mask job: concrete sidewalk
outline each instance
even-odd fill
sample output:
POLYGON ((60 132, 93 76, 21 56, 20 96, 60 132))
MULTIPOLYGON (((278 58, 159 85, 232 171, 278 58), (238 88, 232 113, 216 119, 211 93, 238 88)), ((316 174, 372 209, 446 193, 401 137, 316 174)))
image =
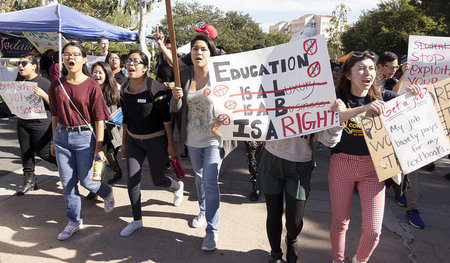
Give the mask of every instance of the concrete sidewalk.
MULTIPOLYGON (((240 145, 224 162, 220 182, 222 197, 218 249, 212 253, 199 250, 204 236, 204 228, 196 229, 190 227, 190 222, 199 212, 192 171, 188 160, 181 160, 186 173, 184 202, 179 208, 172 205, 173 193, 153 187, 146 165, 144 170, 142 198, 144 227, 128 237, 120 237, 119 233, 132 218, 125 177, 114 186, 116 208, 109 214, 105 214, 102 201, 92 201, 84 200, 82 209, 85 227, 68 240, 59 242, 56 238, 67 222, 61 186, 55 166, 40 161, 37 168, 39 189, 21 197, 13 196, 21 182, 21 169, 13 171, 0 177, 0 262, 156 262, 267 262, 270 249, 265 230, 266 211, 263 197, 257 202, 250 202, 247 197, 250 191, 244 146, 240 145)), ((370 262, 406 263, 411 262, 449 262, 450 248, 450 182, 442 176, 449 171, 450 163, 449 159, 441 159, 436 164, 436 171, 431 173, 420 170, 420 210, 427 226, 425 230, 414 229, 407 222, 405 208, 398 207, 394 200, 392 188, 387 190, 385 218, 381 240, 370 262)), ((328 150, 317 151, 318 168, 313 172, 312 189, 304 220, 304 228, 299 238, 300 256, 299 262, 308 263, 331 262, 331 247, 329 241, 329 229, 331 222, 331 212, 327 181, 328 161, 328 150)), ((350 228, 347 235, 347 254, 348 259, 355 254, 360 234, 360 214, 359 199, 355 193, 352 206, 350 228)), ((80 187, 80 194, 86 195, 87 191, 80 187)), ((123 170, 126 175, 126 165, 121 160, 123 170)), ((112 171, 108 170, 108 177, 112 176, 112 171)))

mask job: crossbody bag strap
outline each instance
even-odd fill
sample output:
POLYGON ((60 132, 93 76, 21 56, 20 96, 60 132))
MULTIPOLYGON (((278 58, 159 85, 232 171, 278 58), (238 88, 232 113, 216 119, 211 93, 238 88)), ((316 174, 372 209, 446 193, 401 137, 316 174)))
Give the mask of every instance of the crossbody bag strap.
POLYGON ((89 124, 73 102, 63 86, 63 85, 60 79, 58 78, 59 83, 62 90, 69 100, 69 101, 76 111, 78 113, 85 123, 89 128, 93 135, 96 140, 96 135, 93 129, 91 124, 89 124))

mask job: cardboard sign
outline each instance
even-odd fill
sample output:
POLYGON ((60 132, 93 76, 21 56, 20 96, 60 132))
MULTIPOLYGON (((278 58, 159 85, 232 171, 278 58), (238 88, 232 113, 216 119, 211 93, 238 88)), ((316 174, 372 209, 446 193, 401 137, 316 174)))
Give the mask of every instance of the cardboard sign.
POLYGON ((446 134, 450 141, 450 78, 448 78, 435 84, 428 85, 427 88, 432 99, 436 110, 443 126, 446 134))
POLYGON ((399 94, 405 93, 405 89, 412 84, 423 84, 421 85, 435 84, 440 81, 450 77, 450 37, 441 37, 421 36, 409 35, 408 60, 410 63, 410 69, 406 71, 403 83, 399 94))
POLYGON ((391 141, 382 121, 381 120, 379 115, 372 111, 368 111, 358 116, 364 133, 364 137, 372 159, 378 178, 380 182, 396 175, 402 172, 401 168, 399 164, 393 147, 391 141))
POLYGON ((408 93, 386 102, 386 107, 385 111, 380 117, 384 124, 388 133, 402 169, 405 174, 410 173, 450 153, 450 143, 445 133, 441 122, 435 109, 431 98, 427 89, 423 89, 419 95, 413 96, 408 93))
POLYGON ((215 115, 223 122, 220 128, 221 134, 223 139, 254 141, 276 140, 313 133, 339 125, 339 114, 329 110, 336 99, 326 43, 324 36, 316 36, 308 39, 300 40, 272 47, 241 53, 208 58, 209 73, 211 89, 204 89, 204 95, 213 97, 215 115))
MULTIPOLYGON (((57 32, 23 32, 24 36, 37 48, 40 53, 44 53, 46 51, 50 49, 59 50, 59 37, 57 32)), ((62 46, 63 46, 68 43, 66 39, 62 36, 62 46)))
POLYGON ((11 112, 21 119, 46 119, 47 115, 42 98, 35 94, 32 89, 32 88, 38 84, 34 82, 0 82, 0 95, 5 102, 8 106, 11 112))

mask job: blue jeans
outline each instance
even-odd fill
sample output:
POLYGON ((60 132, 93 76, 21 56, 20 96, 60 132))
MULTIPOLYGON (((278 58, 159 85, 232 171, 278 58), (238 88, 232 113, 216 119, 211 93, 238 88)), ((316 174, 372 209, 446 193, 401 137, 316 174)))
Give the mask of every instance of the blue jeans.
POLYGON ((55 149, 60 179, 63 186, 64 196, 66 207, 66 214, 69 220, 69 224, 74 225, 80 224, 82 218, 81 211, 81 198, 78 189, 78 180, 84 188, 94 193, 105 199, 111 192, 111 187, 98 181, 92 181, 93 169, 93 165, 95 146, 95 138, 90 131, 81 131, 69 132, 56 126, 54 138, 55 149))
POLYGON ((205 211, 207 225, 206 229, 206 233, 217 233, 217 226, 219 218, 220 192, 218 182, 218 177, 221 164, 222 163, 221 148, 214 146, 210 146, 202 148, 190 147, 188 146, 189 155, 194 173, 200 211, 205 211))

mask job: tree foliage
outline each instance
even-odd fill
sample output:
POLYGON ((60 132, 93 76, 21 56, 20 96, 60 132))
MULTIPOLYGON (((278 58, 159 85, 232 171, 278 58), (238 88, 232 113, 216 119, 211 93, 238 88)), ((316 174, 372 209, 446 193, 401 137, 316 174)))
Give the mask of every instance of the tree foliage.
POLYGON ((409 35, 428 35, 433 36, 446 35, 448 28, 444 25, 439 23, 432 17, 425 15, 422 10, 411 5, 408 0, 393 0, 378 4, 378 8, 363 12, 355 26, 344 33, 342 37, 342 41, 346 52, 353 50, 371 50, 378 53, 388 50, 400 55, 407 54, 409 35))
MULTIPOLYGON (((173 23, 174 25, 177 44, 183 45, 190 42, 190 40, 194 37, 196 33, 193 28, 199 28, 205 24, 209 24, 213 25, 217 27, 223 15, 223 12, 211 5, 201 5, 197 2, 181 3, 177 2, 172 8, 173 23)), ((162 31, 167 38, 169 36, 167 19, 165 16, 160 22, 160 31, 162 31)), ((219 30, 219 38, 221 37, 221 33, 219 30)), ((155 27, 152 31, 156 32, 155 27)))
POLYGON ((429 16, 434 17, 436 21, 440 24, 444 25, 447 29, 446 35, 449 35, 450 25, 450 2, 447 0, 411 0, 412 5, 413 5, 423 10, 425 14, 429 16))
MULTIPOLYGON (((183 3, 177 2, 172 8, 175 32, 177 43, 181 45, 188 43, 197 33, 193 30, 206 24, 210 24, 216 27, 218 34, 216 45, 224 48, 227 53, 236 53, 251 50, 257 44, 263 44, 266 46, 270 46, 287 42, 291 38, 283 34, 265 34, 248 14, 236 11, 231 11, 224 13, 214 6, 208 5, 202 5, 197 2, 183 3)), ((166 17, 161 22, 160 30, 168 37, 167 22, 166 17)))
POLYGON ((274 32, 270 33, 264 34, 264 42, 263 42, 266 47, 273 46, 289 42, 291 38, 290 36, 284 33, 280 32, 274 32))
POLYGON ((326 30, 329 35, 327 42, 328 49, 330 58, 334 61, 339 57, 340 57, 344 54, 343 50, 342 37, 343 32, 347 29, 347 15, 350 10, 344 3, 339 4, 332 12, 332 18, 330 22, 331 26, 326 30))

